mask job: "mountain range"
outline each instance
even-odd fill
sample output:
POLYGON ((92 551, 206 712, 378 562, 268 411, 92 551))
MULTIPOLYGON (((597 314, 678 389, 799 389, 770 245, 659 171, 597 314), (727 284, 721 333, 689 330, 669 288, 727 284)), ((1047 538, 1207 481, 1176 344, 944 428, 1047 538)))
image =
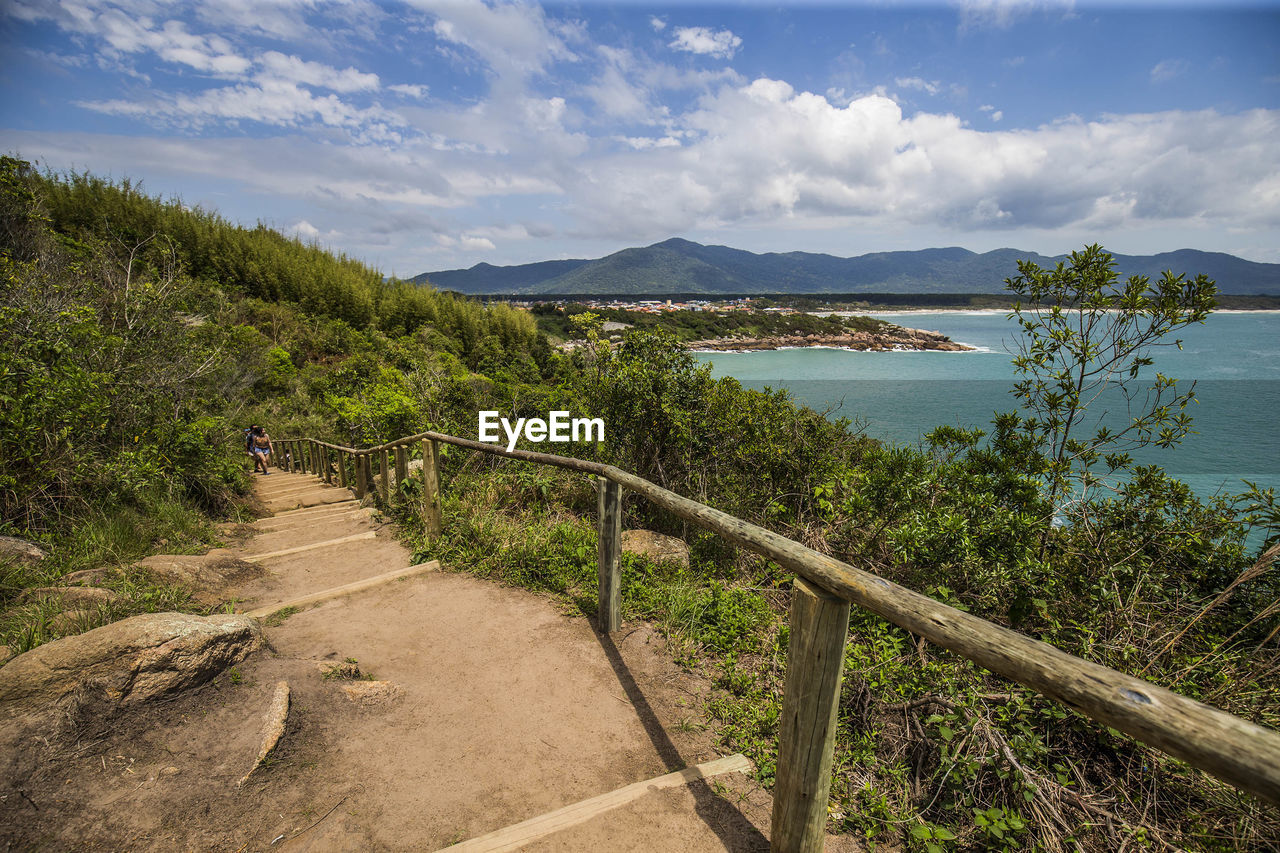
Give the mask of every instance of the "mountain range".
MULTIPOLYGON (((1003 280, 1017 274, 1016 261, 1026 259, 1048 268, 1067 258, 1005 248, 979 254, 960 247, 874 253, 850 257, 805 252, 757 253, 674 238, 645 247, 624 249, 599 259, 554 260, 505 267, 482 263, 469 268, 422 273, 411 280, 466 294, 559 295, 620 295, 800 293, 998 293, 1004 291, 1003 280)), ((1252 262, 1229 254, 1185 249, 1153 255, 1113 255, 1122 278, 1139 273, 1157 279, 1164 270, 1211 277, 1224 294, 1280 294, 1280 264, 1252 262)))

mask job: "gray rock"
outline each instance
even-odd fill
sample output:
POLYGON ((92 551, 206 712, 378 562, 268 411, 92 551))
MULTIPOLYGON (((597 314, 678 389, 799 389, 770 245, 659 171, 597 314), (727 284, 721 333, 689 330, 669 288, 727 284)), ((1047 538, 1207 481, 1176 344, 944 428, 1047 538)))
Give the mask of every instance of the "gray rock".
POLYGON ((69 587, 38 587, 25 590, 19 598, 20 603, 53 599, 59 599, 65 607, 81 607, 112 603, 122 598, 119 594, 111 590, 89 586, 71 586, 69 587))
POLYGON ((688 568, 690 558, 688 545, 682 540, 647 530, 638 529, 623 531, 621 538, 621 547, 624 552, 637 554, 655 561, 672 560, 688 568))
POLYGON ((75 636, 48 642, 11 660, 0 671, 0 710, 11 715, 46 709, 50 704, 74 692, 84 698, 100 698, 116 704, 135 704, 205 683, 261 646, 262 636, 258 622, 245 616, 223 615, 204 617, 175 613, 137 615, 75 636))
POLYGON ((0 536, 0 561, 10 561, 27 564, 33 564, 44 560, 48 556, 46 551, 32 543, 15 537, 0 536))
POLYGON ((197 600, 207 604, 217 603, 221 600, 220 593, 227 588, 262 575, 265 571, 261 566, 236 558, 224 549, 218 549, 203 555, 157 555, 146 558, 136 565, 154 581, 185 586, 192 590, 197 600))
POLYGON ((61 579, 62 586, 98 586, 113 574, 113 570, 106 567, 76 571, 64 575, 61 579))

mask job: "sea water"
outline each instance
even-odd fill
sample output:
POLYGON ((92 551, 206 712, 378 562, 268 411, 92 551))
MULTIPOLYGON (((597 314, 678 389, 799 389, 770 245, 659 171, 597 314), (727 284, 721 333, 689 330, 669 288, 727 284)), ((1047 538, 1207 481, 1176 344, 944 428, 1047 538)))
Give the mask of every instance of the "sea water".
MULTIPOLYGON (((893 443, 919 444, 925 434, 938 425, 989 428, 994 413, 1016 410, 1017 401, 1010 392, 1017 377, 1010 361, 1022 332, 1005 312, 870 314, 901 326, 937 331, 977 349, 971 352, 855 352, 821 347, 740 353, 698 353, 696 358, 712 365, 713 375, 736 377, 747 388, 786 388, 800 404, 851 420, 869 436, 893 443)), ((1154 367, 1143 376, 1158 372, 1178 380, 1177 391, 1193 388, 1197 401, 1188 408, 1195 431, 1174 448, 1146 447, 1133 455, 1139 463, 1157 465, 1204 496, 1243 492, 1245 479, 1280 491, 1280 312, 1262 312, 1215 313, 1203 324, 1180 329, 1181 350, 1171 346, 1153 348, 1154 367)), ((1112 428, 1124 418, 1123 404, 1112 396, 1099 401, 1094 409, 1105 409, 1112 428)))

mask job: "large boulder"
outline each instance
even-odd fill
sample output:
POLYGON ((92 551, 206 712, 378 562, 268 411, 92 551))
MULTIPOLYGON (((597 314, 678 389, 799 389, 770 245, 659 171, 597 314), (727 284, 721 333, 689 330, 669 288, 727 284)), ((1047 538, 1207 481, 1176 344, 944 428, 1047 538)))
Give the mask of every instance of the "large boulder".
POLYGON ((674 561, 685 567, 689 567, 689 547, 683 540, 647 530, 638 529, 623 531, 621 538, 622 552, 638 554, 654 561, 674 561))
POLYGON ((0 561, 8 561, 27 564, 33 564, 43 561, 47 556, 47 552, 34 544, 22 539, 6 536, 0 536, 0 561))
POLYGON ((226 589, 262 575, 265 571, 260 565, 236 558, 224 549, 218 549, 203 555, 156 555, 146 558, 136 565, 152 579, 163 583, 180 584, 192 590, 197 600, 207 604, 217 604, 221 599, 220 593, 226 589))
POLYGON ((118 704, 135 704, 205 683, 261 646, 263 637, 257 621, 244 616, 222 615, 205 617, 176 613, 138 615, 78 635, 49 642, 15 658, 0 669, 0 710, 11 715, 41 710, 75 692, 84 699, 95 698, 118 704))

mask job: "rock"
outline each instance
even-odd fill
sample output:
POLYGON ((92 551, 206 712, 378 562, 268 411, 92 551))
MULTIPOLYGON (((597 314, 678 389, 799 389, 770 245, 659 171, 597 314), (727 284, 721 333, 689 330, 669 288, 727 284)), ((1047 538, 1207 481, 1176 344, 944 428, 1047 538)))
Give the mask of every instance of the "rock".
POLYGON ((106 567, 101 567, 93 569, 83 570, 70 573, 61 578, 61 583, 65 586, 99 586, 113 574, 113 570, 106 567))
POLYGON ((43 709, 73 692, 100 697, 117 704, 135 704, 205 683, 261 646, 263 637, 257 621, 244 616, 224 615, 204 617, 175 613, 157 613, 132 617, 74 636, 48 642, 11 660, 0 671, 0 706, 8 715, 43 709))
POLYGON ((10 561, 22 564, 32 564, 40 562, 47 558, 47 552, 33 543, 14 537, 0 536, 0 561, 10 561))
POLYGON ((147 573, 153 580, 167 583, 184 585, 192 590, 197 600, 203 603, 217 603, 220 599, 219 593, 228 587, 261 576, 265 571, 261 566, 234 557, 224 549, 217 549, 204 555, 155 555, 142 560, 136 567, 147 573))
POLYGON ((87 605, 108 604, 119 600, 122 596, 114 591, 97 587, 69 586, 71 587, 38 587, 25 590, 19 598, 20 603, 58 599, 66 606, 81 608, 87 605))
POLYGON ((272 702, 266 716, 262 743, 256 759, 250 769, 237 783, 237 787, 242 786, 253 772, 260 767, 270 753, 274 750, 285 731, 290 703, 290 689, 287 682, 282 680, 277 683, 272 702))
POLYGON ((343 684, 341 688, 344 694, 352 701, 364 706, 368 706, 388 703, 400 695, 400 687, 391 681, 356 681, 343 684))
POLYGON ((673 560, 686 567, 689 565, 689 547, 685 542, 677 538, 663 535, 652 531, 639 529, 623 531, 621 539, 622 551, 643 556, 653 561, 673 560))

